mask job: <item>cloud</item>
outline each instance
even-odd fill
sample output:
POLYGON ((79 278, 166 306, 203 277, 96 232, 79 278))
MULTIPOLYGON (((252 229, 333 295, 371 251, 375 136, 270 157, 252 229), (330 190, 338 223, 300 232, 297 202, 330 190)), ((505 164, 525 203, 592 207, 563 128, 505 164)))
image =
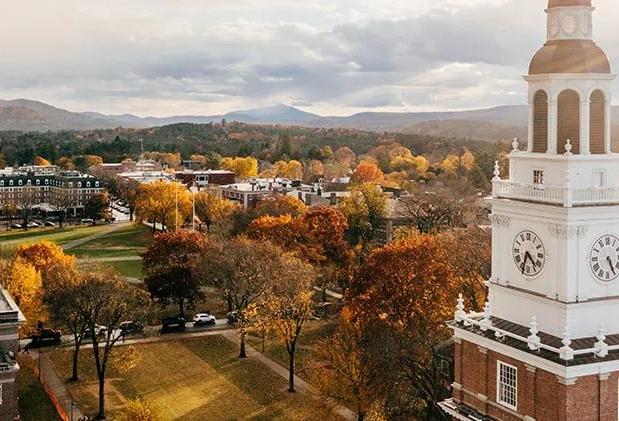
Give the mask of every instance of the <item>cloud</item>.
MULTIPOLYGON (((5 8, 0 34, 0 98, 28 97, 77 110, 149 115, 184 114, 214 114, 236 109, 270 105, 280 102, 299 105, 312 112, 341 114, 364 110, 421 110, 460 109, 524 102, 526 86, 521 78, 534 51, 545 41, 545 17, 541 0, 393 0, 384 3, 373 0, 318 0, 292 3, 287 0, 210 0, 207 7, 202 0, 111 0, 104 2, 85 2, 77 0, 56 0, 52 2, 21 0, 5 8)), ((619 58, 619 36, 614 29, 614 18, 619 8, 612 0, 597 0, 596 37, 612 59, 619 58)))

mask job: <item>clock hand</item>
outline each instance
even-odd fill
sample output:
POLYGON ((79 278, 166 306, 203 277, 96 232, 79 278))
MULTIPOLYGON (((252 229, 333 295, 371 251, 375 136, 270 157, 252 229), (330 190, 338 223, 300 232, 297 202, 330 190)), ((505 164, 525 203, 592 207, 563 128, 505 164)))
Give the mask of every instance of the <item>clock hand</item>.
POLYGON ((610 256, 607 256, 606 258, 611 270, 612 271, 615 276, 616 274, 616 272, 611 259, 610 256))
POLYGON ((528 251, 526 251, 525 254, 524 260, 523 262, 522 273, 524 273, 524 271, 527 259, 529 259, 534 266, 534 261, 532 257, 528 251))

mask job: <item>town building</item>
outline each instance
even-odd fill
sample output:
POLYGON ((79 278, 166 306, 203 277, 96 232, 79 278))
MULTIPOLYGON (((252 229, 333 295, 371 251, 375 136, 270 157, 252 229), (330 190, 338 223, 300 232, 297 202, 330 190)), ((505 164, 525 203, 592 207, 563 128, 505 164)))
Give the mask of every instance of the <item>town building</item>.
POLYGON ((16 377, 20 368, 15 358, 19 350, 19 342, 18 329, 21 324, 25 322, 25 318, 7 291, 0 287, 0 420, 15 420, 19 419, 18 406, 18 386, 16 382, 16 377))
POLYGON ((210 185, 227 185, 234 184, 235 180, 235 176, 234 172, 223 170, 214 170, 211 169, 207 170, 184 170, 175 172, 175 179, 188 186, 195 186, 200 189, 205 188, 210 185))
POLYGON ((534 56, 526 79, 529 89, 529 141, 525 151, 515 141, 511 153, 508 179, 501 179, 497 162, 493 181, 492 222, 492 275, 488 282, 489 294, 483 313, 466 313, 464 299, 459 298, 452 325, 455 343, 455 368, 452 399, 442 402, 441 406, 455 420, 519 420, 556 421, 617 420, 619 415, 619 166, 619 155, 611 153, 611 69, 606 54, 592 41, 592 0, 550 0, 546 12, 548 16, 547 42, 534 56))
POLYGON ((75 215, 80 213, 90 198, 104 191, 102 183, 93 176, 83 174, 76 171, 62 171, 55 167, 42 167, 26 166, 15 169, 10 167, 0 171, 0 208, 8 206, 37 208, 45 212, 54 212, 60 209, 75 215))
POLYGON ((301 181, 282 178, 277 178, 273 179, 253 179, 243 182, 220 186, 221 197, 237 202, 241 205, 243 209, 253 209, 259 201, 266 197, 273 195, 284 195, 291 194, 296 196, 301 192, 308 192, 315 191, 315 186, 302 184, 301 181))

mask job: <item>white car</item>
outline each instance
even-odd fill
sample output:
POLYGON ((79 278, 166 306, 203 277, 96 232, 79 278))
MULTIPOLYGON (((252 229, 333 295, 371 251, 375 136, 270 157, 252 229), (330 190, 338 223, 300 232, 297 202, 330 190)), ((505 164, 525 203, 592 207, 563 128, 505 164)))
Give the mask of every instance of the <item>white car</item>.
POLYGON ((193 317, 194 326, 207 325, 215 325, 216 321, 216 319, 213 315, 205 313, 198 313, 193 317))

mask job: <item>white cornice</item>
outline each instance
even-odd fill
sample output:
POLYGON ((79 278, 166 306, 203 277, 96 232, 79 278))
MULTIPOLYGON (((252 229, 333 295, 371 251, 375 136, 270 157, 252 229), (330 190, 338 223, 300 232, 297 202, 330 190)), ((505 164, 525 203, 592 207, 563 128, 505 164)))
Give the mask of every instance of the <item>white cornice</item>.
POLYGON ((557 80, 613 80, 616 78, 616 74, 610 73, 548 73, 544 74, 524 75, 523 74, 523 78, 528 82, 538 81, 557 80))

